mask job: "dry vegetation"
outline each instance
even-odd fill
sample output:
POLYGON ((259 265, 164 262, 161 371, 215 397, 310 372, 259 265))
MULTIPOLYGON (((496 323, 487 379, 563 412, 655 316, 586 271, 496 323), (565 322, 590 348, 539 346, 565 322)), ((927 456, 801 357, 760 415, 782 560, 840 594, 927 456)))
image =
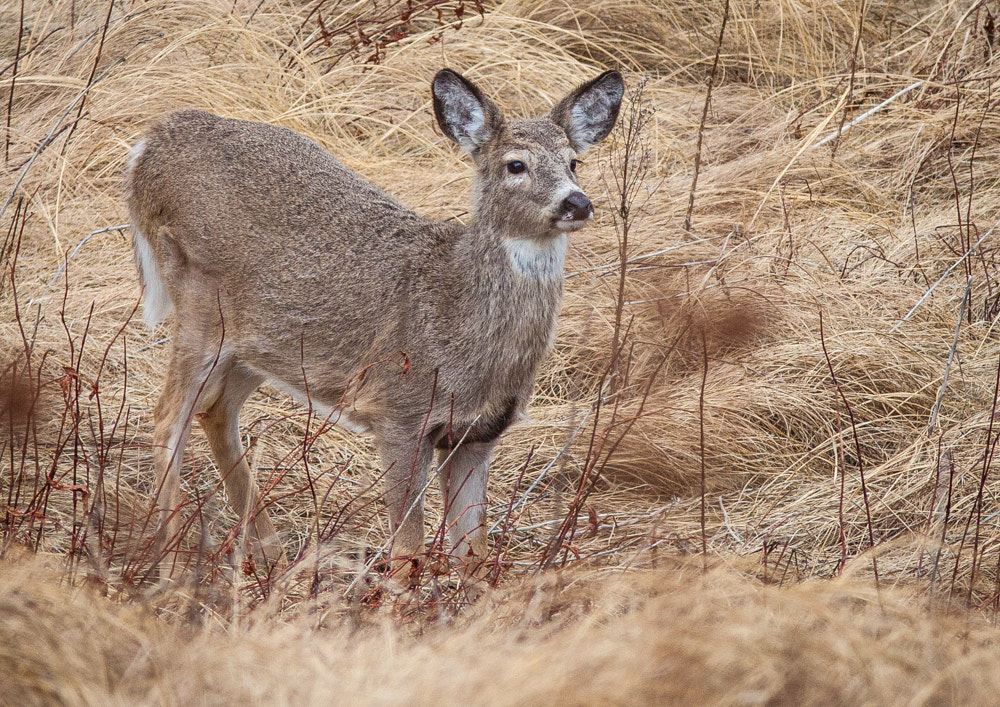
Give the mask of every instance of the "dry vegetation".
POLYGON ((985 704, 996 700, 1000 670, 1000 480, 992 469, 1000 372, 1000 270, 996 261, 1000 166, 995 0, 546 1, 151 0, 5 0, 0 6, 0 104, 5 178, 0 186, 0 704, 381 703, 985 704), (490 484, 497 588, 472 604, 452 577, 427 575, 418 591, 394 595, 361 569, 379 558, 388 532, 379 508, 377 462, 367 439, 325 430, 286 398, 265 386, 244 408, 243 427, 278 528, 298 560, 281 577, 263 578, 233 553, 235 525, 197 432, 187 458, 187 545, 198 571, 181 590, 151 595, 151 416, 170 343, 136 321, 139 294, 121 197, 121 174, 128 150, 150 118, 180 105, 284 125, 308 135, 425 216, 465 219, 470 171, 464 158, 433 126, 428 82, 442 65, 464 71, 513 115, 542 113, 572 85, 610 66, 626 70, 630 91, 619 131, 581 167, 583 186, 600 209, 595 226, 572 238, 559 340, 539 380, 530 420, 504 437, 490 484))

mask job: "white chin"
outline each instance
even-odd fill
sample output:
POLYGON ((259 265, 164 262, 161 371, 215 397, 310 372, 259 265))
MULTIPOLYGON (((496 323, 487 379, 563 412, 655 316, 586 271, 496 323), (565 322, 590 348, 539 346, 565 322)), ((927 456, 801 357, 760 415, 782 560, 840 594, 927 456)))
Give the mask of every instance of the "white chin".
POLYGON ((563 232, 572 232, 580 230, 589 224, 591 220, 590 218, 583 220, 571 220, 569 219, 565 220, 561 219, 556 221, 554 225, 556 230, 563 232))

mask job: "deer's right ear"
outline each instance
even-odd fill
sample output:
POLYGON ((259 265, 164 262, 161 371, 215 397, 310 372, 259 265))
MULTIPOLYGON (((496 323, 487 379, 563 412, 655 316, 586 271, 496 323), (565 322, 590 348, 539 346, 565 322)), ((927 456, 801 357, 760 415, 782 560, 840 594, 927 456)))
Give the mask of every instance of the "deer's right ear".
POLYGON ((449 69, 443 69, 436 74, 432 84, 434 112, 438 123, 445 135, 457 143, 468 152, 472 153, 495 136, 503 122, 503 117, 496 105, 482 94, 476 86, 459 74, 449 69))

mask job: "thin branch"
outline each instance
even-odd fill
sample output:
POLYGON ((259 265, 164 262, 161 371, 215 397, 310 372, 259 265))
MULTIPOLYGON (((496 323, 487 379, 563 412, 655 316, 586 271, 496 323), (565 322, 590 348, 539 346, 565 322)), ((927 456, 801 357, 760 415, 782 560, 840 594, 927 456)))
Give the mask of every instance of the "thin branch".
POLYGON ((42 140, 32 155, 24 165, 9 195, 4 204, 0 209, 0 220, 4 214, 16 195, 27 173, 37 158, 65 128, 63 123, 78 102, 84 98, 95 85, 100 82, 107 73, 125 59, 120 59, 107 67, 98 78, 80 91, 57 121, 48 134, 42 140))
POLYGON ((990 229, 970 248, 954 263, 945 271, 942 275, 924 294, 905 316, 890 329, 888 333, 893 333, 905 322, 910 318, 913 314, 954 269, 967 259, 996 229, 1000 224, 999 218, 990 229))
POLYGON ((112 231, 116 231, 123 235, 125 230, 129 227, 129 223, 116 226, 113 226, 92 231, 88 233, 74 249, 58 270, 56 274, 48 284, 50 288, 55 284, 66 269, 69 261, 73 259, 87 242, 95 235, 112 231))
POLYGON ((17 42, 16 46, 7 108, 5 134, 4 149, 4 160, 5 166, 8 162, 9 156, 11 120, 18 67, 21 54, 22 40, 24 32, 24 0, 21 0, 17 42))
POLYGON ((730 0, 725 0, 724 11, 712 67, 708 81, 704 105, 697 135, 696 149, 693 174, 688 206, 682 228, 686 232, 691 232, 691 221, 694 205, 701 161, 702 145, 705 126, 710 103, 712 90, 716 76, 724 35, 730 12, 730 0))
POLYGON ((932 434, 935 427, 938 413, 947 389, 950 372, 957 349, 958 342, 962 324, 970 297, 971 291, 971 283, 967 283, 953 339, 938 395, 932 409, 928 425, 925 433, 928 437, 932 434))
MULTIPOLYGON (((88 89, 93 85, 100 59, 102 55, 103 47, 107 32, 110 22, 115 0, 110 0, 105 20, 103 25, 95 59, 86 85, 88 89)), ((85 93, 79 105, 76 119, 71 125, 69 132, 63 144, 62 152, 64 152, 69 144, 78 123, 82 116, 86 103, 86 95, 85 93)))
POLYGON ((831 151, 831 159, 835 156, 839 143, 839 139, 844 130, 846 119, 854 89, 858 56, 862 35, 863 25, 867 8, 865 0, 861 0, 859 10, 858 26, 857 26, 851 60, 851 71, 846 95, 847 99, 844 104, 840 125, 836 133, 836 140, 831 151))
POLYGON ((842 125, 836 130, 820 141, 812 145, 809 149, 812 150, 820 147, 837 138, 845 131, 850 129, 875 114, 879 112, 909 92, 923 85, 927 81, 923 80, 919 80, 902 89, 872 108, 868 110, 856 118, 846 125, 842 125))
MULTIPOLYGON (((850 421, 857 459, 862 494, 866 516, 870 548, 875 547, 872 519, 864 470, 862 451, 857 431, 857 425, 850 405, 837 378, 828 352, 826 347, 822 311, 819 311, 820 342, 828 368, 836 390, 847 411, 850 421)), ((876 589, 879 585, 879 576, 877 558, 873 554, 872 559, 876 589)))

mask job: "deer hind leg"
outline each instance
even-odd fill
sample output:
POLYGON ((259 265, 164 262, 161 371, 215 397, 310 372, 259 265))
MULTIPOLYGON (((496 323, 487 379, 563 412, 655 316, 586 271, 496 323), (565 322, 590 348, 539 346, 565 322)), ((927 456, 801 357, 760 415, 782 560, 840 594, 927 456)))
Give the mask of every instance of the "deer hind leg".
POLYGON ((465 574, 474 574, 487 556, 488 547, 484 521, 487 503, 486 493, 489 464, 494 444, 490 442, 467 442, 452 450, 440 449, 438 453, 439 462, 437 471, 441 490, 445 505, 445 514, 452 555, 465 574))
POLYGON ((424 497, 428 472, 434 450, 429 440, 408 433, 400 435, 377 429, 376 436, 384 471, 386 488, 385 498, 389 516, 389 523, 392 536, 390 572, 392 578, 411 585, 419 574, 424 556, 424 497))
POLYGON ((246 536, 258 558, 263 561, 264 573, 269 575, 273 569, 285 566, 287 561, 282 545, 260 496, 253 474, 248 465, 241 441, 239 427, 239 412, 248 396, 263 382, 264 377, 237 364, 229 367, 220 383, 217 398, 197 419, 204 431, 225 486, 230 505, 245 524, 246 536))
POLYGON ((201 348, 198 354, 189 354, 181 344, 181 339, 175 334, 174 348, 168 368, 163 390, 154 411, 154 462, 157 479, 156 504, 158 523, 154 541, 154 556, 158 559, 161 581, 168 581, 181 572, 179 548, 182 536, 179 514, 181 505, 180 475, 183 456, 193 417, 207 402, 213 402, 218 392, 223 370, 227 365, 219 356, 205 356, 201 348))

